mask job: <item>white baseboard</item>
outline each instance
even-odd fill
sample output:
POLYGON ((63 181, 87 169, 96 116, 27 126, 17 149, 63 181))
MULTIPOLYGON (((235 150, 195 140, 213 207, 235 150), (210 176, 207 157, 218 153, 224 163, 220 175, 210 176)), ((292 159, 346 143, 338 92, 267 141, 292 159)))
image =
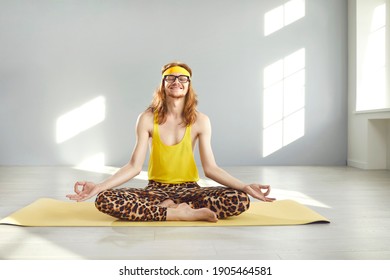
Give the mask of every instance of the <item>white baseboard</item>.
POLYGON ((365 162, 355 160, 351 159, 348 159, 347 162, 348 166, 349 166, 361 169, 367 169, 367 163, 365 162))

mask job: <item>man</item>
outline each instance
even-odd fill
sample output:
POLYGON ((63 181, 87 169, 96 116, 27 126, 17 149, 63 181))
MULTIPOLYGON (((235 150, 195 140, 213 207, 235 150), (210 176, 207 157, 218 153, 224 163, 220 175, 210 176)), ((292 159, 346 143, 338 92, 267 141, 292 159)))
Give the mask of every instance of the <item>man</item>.
POLYGON ((95 205, 102 212, 120 219, 136 221, 194 220, 201 220, 215 222, 219 219, 240 214, 249 208, 250 202, 248 195, 266 202, 272 202, 274 198, 269 198, 270 186, 257 184, 245 184, 222 169, 216 164, 211 145, 211 126, 209 118, 202 113, 196 110, 197 102, 197 97, 191 83, 192 71, 190 67, 183 63, 176 62, 167 64, 163 67, 160 87, 156 90, 152 103, 146 111, 140 114, 136 127, 136 143, 130 161, 109 178, 98 184, 82 181, 76 182, 74 188, 75 194, 66 195, 70 200, 83 201, 97 195, 95 205), (150 145, 150 157, 148 169, 149 184, 143 189, 129 188, 113 189, 138 175, 141 171, 145 160, 149 143, 150 145), (199 177, 193 153, 196 142, 198 142, 201 162, 205 175, 211 179, 226 187, 200 187, 197 183, 199 177))

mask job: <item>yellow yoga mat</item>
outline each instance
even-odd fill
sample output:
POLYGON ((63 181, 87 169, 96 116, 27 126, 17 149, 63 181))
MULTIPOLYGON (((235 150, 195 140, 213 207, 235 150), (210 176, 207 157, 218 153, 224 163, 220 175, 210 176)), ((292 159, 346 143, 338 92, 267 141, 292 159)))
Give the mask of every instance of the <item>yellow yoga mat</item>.
POLYGON ((92 226, 96 227, 101 226, 107 226, 111 227, 118 226, 174 226, 178 227, 185 226, 206 226, 210 227, 219 226, 250 226, 273 225, 290 225, 307 224, 317 222, 324 222, 329 223, 330 221, 316 212, 305 206, 297 202, 290 200, 281 200, 270 203, 260 202, 252 202, 249 210, 238 216, 231 217, 214 223, 199 221, 192 222, 182 221, 146 222, 141 222, 121 221, 100 212, 96 209, 93 202, 75 202, 63 201, 47 198, 41 198, 29 205, 0 220, 0 224, 16 225, 21 226, 50 227, 54 226, 63 227, 61 226, 83 227, 92 226))

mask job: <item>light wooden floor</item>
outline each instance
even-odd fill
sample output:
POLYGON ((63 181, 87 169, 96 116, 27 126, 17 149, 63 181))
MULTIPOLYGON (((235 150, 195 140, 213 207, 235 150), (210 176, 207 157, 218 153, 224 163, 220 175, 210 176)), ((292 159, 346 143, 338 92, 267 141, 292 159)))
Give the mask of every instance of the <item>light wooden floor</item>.
MULTIPOLYGON (((288 259, 306 260, 311 259, 334 259, 339 260, 352 259, 390 259, 390 171, 367 171, 345 167, 238 167, 224 169, 246 182, 270 183, 273 188, 273 195, 279 199, 293 199, 305 204, 331 220, 331 224, 318 224, 294 226, 273 226, 251 227, 157 228, 88 228, 80 227, 32 228, 0 225, 0 259, 168 259, 265 259, 269 260, 288 259)), ((83 179, 98 181, 109 175, 79 170, 67 167, 0 167, 0 219, 41 197, 48 197, 66 200, 65 195, 72 191, 74 181, 83 179)), ((130 185, 138 187, 145 185, 145 181, 141 178, 132 181, 130 185)))

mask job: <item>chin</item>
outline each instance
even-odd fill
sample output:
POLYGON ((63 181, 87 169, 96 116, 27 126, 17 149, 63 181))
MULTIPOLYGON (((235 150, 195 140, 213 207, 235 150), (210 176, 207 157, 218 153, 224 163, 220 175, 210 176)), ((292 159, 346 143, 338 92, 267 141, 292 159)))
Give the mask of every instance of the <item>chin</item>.
POLYGON ((175 94, 170 94, 167 96, 174 98, 181 98, 185 97, 185 94, 183 93, 179 93, 175 94))

